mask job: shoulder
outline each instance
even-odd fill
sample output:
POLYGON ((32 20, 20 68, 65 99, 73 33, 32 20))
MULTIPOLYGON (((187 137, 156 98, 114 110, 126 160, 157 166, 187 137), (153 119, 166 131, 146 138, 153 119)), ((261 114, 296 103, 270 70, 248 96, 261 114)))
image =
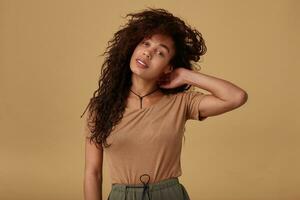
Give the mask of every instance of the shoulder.
POLYGON ((173 94, 176 98, 179 98, 186 102, 191 102, 189 101, 195 100, 195 98, 199 101, 201 99, 206 95, 203 92, 199 91, 192 90, 188 90, 186 91, 185 91, 173 94))
POLYGON ((207 95, 200 91, 190 90, 189 90, 187 91, 181 92, 181 93, 177 95, 179 96, 182 102, 186 109, 186 115, 187 119, 191 119, 203 121, 205 118, 201 116, 200 107, 200 105, 203 99, 203 98, 207 95))
POLYGON ((181 104, 179 105, 187 107, 194 106, 195 104, 199 105, 202 100, 204 96, 207 96, 203 92, 191 90, 187 90, 185 91, 179 92, 177 93, 169 94, 168 93, 167 98, 170 98, 169 99, 168 103, 173 104, 171 103, 177 104, 181 104))

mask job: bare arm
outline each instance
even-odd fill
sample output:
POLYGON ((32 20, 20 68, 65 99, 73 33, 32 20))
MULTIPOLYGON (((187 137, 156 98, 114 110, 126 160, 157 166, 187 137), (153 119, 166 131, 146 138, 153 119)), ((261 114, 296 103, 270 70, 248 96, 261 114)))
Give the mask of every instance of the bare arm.
MULTIPOLYGON (((101 145, 98 145, 98 149, 94 143, 95 142, 90 142, 88 138, 86 138, 85 141, 85 161, 84 182, 84 200, 102 200, 102 182, 103 155, 103 150, 101 145)), ((85 126, 86 136, 89 132, 86 126, 85 124, 85 126)))
POLYGON ((191 70, 184 69, 181 71, 185 83, 187 83, 192 85, 206 90, 213 94, 207 94, 203 98, 199 107, 200 112, 202 117, 206 117, 210 116, 217 115, 224 113, 239 107, 244 104, 247 100, 248 97, 247 92, 230 82, 222 79, 191 70))

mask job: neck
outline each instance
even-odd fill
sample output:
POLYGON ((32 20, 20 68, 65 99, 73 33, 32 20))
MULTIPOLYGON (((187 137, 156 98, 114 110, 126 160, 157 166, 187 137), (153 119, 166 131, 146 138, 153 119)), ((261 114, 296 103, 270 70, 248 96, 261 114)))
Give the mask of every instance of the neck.
POLYGON ((150 94, 151 92, 151 96, 155 96, 160 93, 161 94, 160 88, 158 87, 157 82, 153 80, 154 81, 145 80, 140 78, 136 78, 132 77, 132 84, 130 88, 130 90, 134 92, 136 94, 140 96, 144 96, 150 94))

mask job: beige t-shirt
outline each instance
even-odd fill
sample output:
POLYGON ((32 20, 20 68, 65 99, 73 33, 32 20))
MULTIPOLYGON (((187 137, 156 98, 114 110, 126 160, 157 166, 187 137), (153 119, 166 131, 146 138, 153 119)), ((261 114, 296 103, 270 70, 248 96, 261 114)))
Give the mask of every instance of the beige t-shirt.
POLYGON ((182 174, 180 161, 183 132, 184 134, 186 120, 190 119, 202 121, 207 117, 201 117, 198 108, 201 101, 205 94, 198 91, 186 91, 181 93, 165 95, 157 102, 145 108, 131 108, 127 107, 119 124, 115 126, 110 134, 107 138, 107 143, 112 144, 109 148, 104 148, 104 157, 107 162, 110 171, 111 183, 140 184, 140 176, 145 173, 150 175, 150 183, 156 182, 173 177, 178 177, 182 174))

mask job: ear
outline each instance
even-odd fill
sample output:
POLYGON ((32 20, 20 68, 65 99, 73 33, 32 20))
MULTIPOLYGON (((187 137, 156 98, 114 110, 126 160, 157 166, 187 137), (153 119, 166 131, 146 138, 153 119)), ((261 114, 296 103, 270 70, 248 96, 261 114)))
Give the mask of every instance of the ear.
POLYGON ((164 71, 165 75, 167 73, 169 73, 173 71, 173 66, 171 65, 167 65, 166 70, 164 71))

